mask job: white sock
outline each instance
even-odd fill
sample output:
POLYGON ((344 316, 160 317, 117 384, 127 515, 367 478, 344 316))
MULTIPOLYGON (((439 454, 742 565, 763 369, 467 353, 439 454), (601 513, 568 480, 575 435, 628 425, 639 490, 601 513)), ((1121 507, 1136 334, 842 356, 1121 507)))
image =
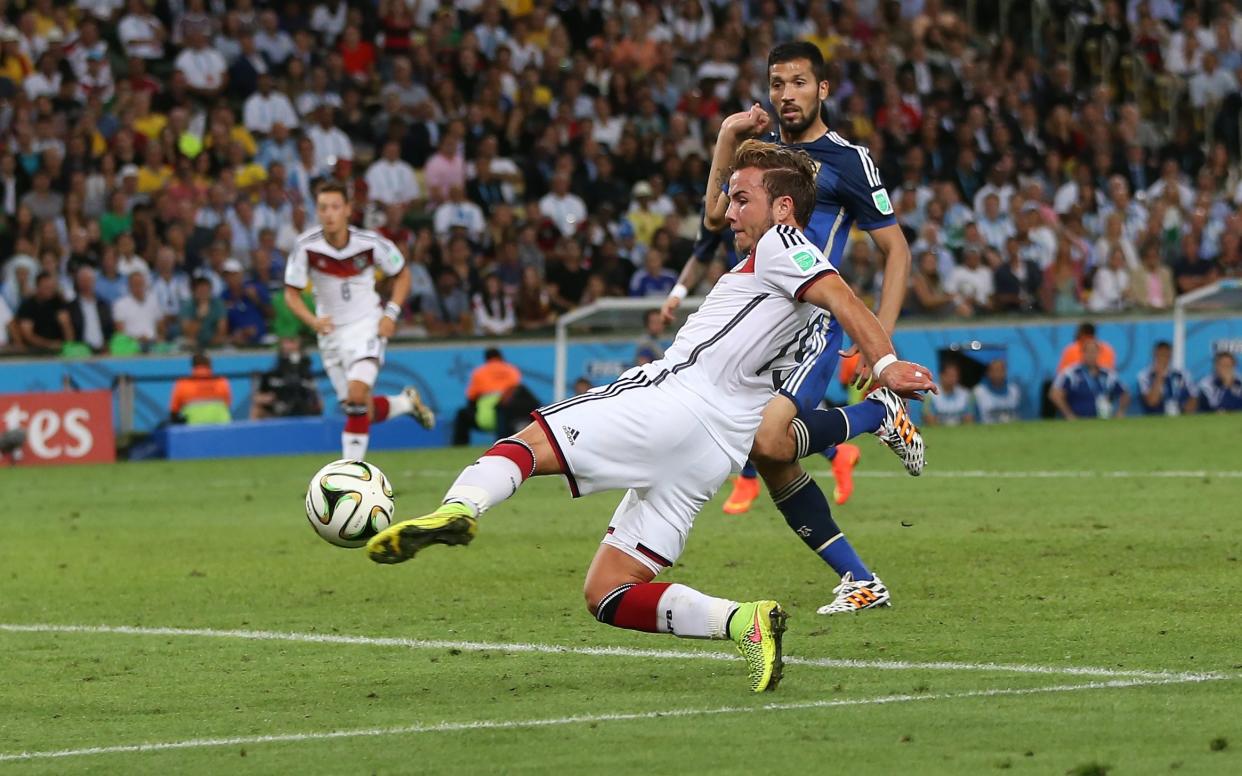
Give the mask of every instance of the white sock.
POLYGON ((406 395, 401 394, 387 396, 389 404, 389 418, 400 415, 407 415, 411 413, 413 409, 412 403, 406 395))
POLYGON ((515 494, 523 481, 523 474, 512 460, 498 455, 485 455, 463 470, 444 496, 443 503, 456 502, 465 504, 473 509, 476 517, 482 514, 491 507, 507 499, 515 494))
POLYGON ((367 451, 369 439, 369 434, 345 432, 342 432, 342 458, 352 460, 360 461, 364 459, 367 451))
POLYGON ((723 639, 728 637, 726 626, 729 616, 738 606, 736 602, 724 599, 711 597, 684 585, 675 583, 670 585, 661 596, 657 608, 657 627, 659 632, 667 632, 682 638, 723 639))

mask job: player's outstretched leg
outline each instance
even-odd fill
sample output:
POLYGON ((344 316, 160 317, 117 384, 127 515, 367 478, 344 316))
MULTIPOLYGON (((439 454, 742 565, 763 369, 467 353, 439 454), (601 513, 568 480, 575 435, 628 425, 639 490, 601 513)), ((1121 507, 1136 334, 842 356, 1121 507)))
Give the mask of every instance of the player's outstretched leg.
POLYGON ((890 605, 891 596, 882 582, 864 563, 833 519, 827 500, 821 488, 798 464, 766 464, 760 469, 771 489, 773 498, 792 530, 841 577, 841 584, 834 589, 835 600, 817 611, 821 614, 831 614, 848 611, 856 611, 890 605))
POLYGON ((757 471, 752 462, 748 461, 740 473, 734 478, 733 489, 723 505, 723 510, 726 514, 737 515, 747 513, 761 492, 757 471))
MULTIPOLYGON (((909 473, 916 476, 921 473, 924 465, 924 446, 920 431, 910 419, 903 400, 887 388, 878 388, 859 403, 841 408, 802 410, 790 424, 795 446, 795 456, 799 459, 815 451, 822 450, 864 433, 874 433, 900 457, 909 473)), ((834 475, 836 470, 834 457, 834 475)))
POLYGON ((923 439, 918 428, 909 417, 904 400, 887 388, 880 388, 868 396, 867 400, 878 402, 885 407, 885 421, 875 433, 902 461, 909 474, 919 477, 925 465, 925 448, 923 439))
POLYGON ((377 396, 373 398, 373 410, 371 418, 372 422, 379 423, 397 415, 409 415, 425 429, 432 429, 435 424, 435 414, 421 399, 420 394, 414 386, 406 386, 399 394, 384 396, 377 396))
POLYGON ((706 595, 683 584, 653 582, 656 572, 650 565, 609 544, 602 544, 587 574, 584 591, 588 608, 600 622, 621 628, 654 633, 668 633, 684 638, 732 640, 747 662, 750 689, 755 692, 775 690, 782 677, 782 641, 787 616, 777 602, 768 600, 742 603, 706 595))
MULTIPOLYGON (((500 440, 485 452, 475 463, 463 470, 444 496, 441 506, 430 514, 393 524, 369 540, 367 547, 368 555, 373 562, 388 564, 403 562, 412 558, 422 549, 433 544, 460 545, 468 544, 477 532, 478 517, 489 508, 514 495, 524 481, 537 472, 537 456, 545 461, 552 458, 546 439, 537 428, 530 426, 516 437, 500 440)), ((549 469, 537 473, 552 473, 556 470, 554 462, 549 469)))

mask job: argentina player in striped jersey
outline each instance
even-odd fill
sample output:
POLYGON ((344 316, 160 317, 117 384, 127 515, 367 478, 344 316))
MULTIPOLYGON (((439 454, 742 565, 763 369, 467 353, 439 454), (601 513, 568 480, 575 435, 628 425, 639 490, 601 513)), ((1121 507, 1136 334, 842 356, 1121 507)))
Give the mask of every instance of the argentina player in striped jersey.
POLYGON ((631 369, 610 385, 537 409, 532 423, 513 437, 501 440, 459 475, 434 512, 390 526, 368 542, 368 556, 377 563, 403 563, 432 544, 461 545, 471 541, 486 510, 514 496, 530 476, 564 475, 574 496, 610 489, 626 490, 585 576, 584 591, 587 607, 599 622, 616 627, 688 638, 732 639, 747 662, 752 691, 773 689, 781 677, 781 642, 786 616, 775 600, 741 602, 708 596, 682 583, 655 583, 655 576, 678 560, 698 512, 746 458, 782 373, 798 366, 786 344, 809 331, 823 331, 812 322, 839 321, 877 367, 877 381, 897 396, 937 390, 926 367, 896 359, 888 334, 817 248, 807 242, 798 227, 807 221, 814 206, 814 168, 806 153, 752 140, 742 144, 733 160, 728 217, 733 231, 747 233, 752 251, 734 270, 720 279, 661 359, 631 369))
MULTIPOLYGON (((780 481, 794 471, 783 467, 789 454, 822 451, 832 462, 836 503, 843 504, 852 492, 852 470, 859 457, 857 446, 838 444, 861 433, 875 432, 899 455, 912 475, 922 472, 923 441, 900 400, 880 390, 853 407, 816 414, 837 363, 842 338, 839 326, 828 326, 816 352, 800 347, 806 365, 791 376, 783 392, 789 402, 776 399, 757 444, 753 463, 742 470, 724 510, 735 515, 747 511, 760 492, 755 470, 763 476, 790 527, 843 578, 833 601, 820 609, 823 614, 850 612, 887 605, 891 595, 859 557, 834 522, 819 486, 802 473, 795 483, 780 481), (765 470, 765 459, 784 473, 765 470), (782 438, 782 421, 787 428, 790 442, 782 438)), ((756 134, 808 153, 816 163, 816 204, 804 235, 835 264, 840 260, 853 225, 867 231, 885 256, 883 289, 877 318, 890 334, 894 329, 905 294, 911 260, 910 250, 877 170, 865 148, 850 144, 828 128, 823 118, 823 101, 829 96, 822 55, 814 44, 799 42, 778 45, 768 55, 769 97, 779 116, 779 131, 769 132, 770 116, 758 105, 725 119, 718 137, 705 199, 704 229, 708 231, 723 227, 726 198, 722 195, 730 157, 742 138, 756 134)), ((690 261, 664 307, 668 318, 701 270, 698 262, 690 261)), ((863 362, 857 372, 865 385, 872 370, 863 362)))

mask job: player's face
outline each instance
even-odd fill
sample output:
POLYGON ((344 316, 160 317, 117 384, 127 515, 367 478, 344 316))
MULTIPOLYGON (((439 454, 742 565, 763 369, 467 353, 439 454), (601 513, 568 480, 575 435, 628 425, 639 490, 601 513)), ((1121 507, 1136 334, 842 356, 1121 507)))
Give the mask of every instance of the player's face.
POLYGON ((324 230, 329 235, 338 234, 347 227, 349 214, 348 204, 343 196, 337 192, 324 192, 317 197, 316 204, 318 219, 324 230))
POLYGON ((744 233, 748 238, 752 247, 774 225, 768 193, 763 185, 763 172, 755 168, 746 168, 734 172, 730 178, 729 187, 729 206, 725 214, 735 235, 744 233))
POLYGON ((826 81, 819 81, 814 73, 810 62, 804 58, 791 61, 773 64, 769 71, 769 95, 772 105, 776 109, 783 134, 788 138, 798 136, 814 123, 819 116, 821 102, 828 97, 828 85, 826 81))

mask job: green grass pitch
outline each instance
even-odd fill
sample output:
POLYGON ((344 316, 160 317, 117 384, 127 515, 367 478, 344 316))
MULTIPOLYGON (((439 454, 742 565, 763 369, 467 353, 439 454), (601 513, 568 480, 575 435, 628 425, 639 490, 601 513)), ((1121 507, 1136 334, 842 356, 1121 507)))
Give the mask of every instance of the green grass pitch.
MULTIPOLYGON (((742 663, 702 657, 731 655, 732 645, 618 631, 596 623, 582 605, 581 580, 619 495, 607 493, 572 502, 560 479, 540 479, 483 518, 478 538, 469 548, 433 548, 413 563, 389 568, 320 541, 302 515, 303 488, 323 459, 306 457, 0 471, 0 485, 11 496, 0 553, 0 773, 818 773, 885 774, 1242 773, 1242 445, 1242 418, 1218 416, 929 430, 927 476, 907 478, 890 452, 866 438, 855 498, 834 515, 894 593, 894 608, 848 617, 817 617, 835 581, 788 529, 766 496, 749 516, 725 517, 719 495, 700 517, 680 563, 665 576, 719 596, 780 599, 792 615, 785 651, 796 658, 777 693, 749 695, 742 663)), ((426 512, 475 450, 374 454, 397 488, 398 513, 426 512)), ((822 459, 807 462, 830 489, 822 459)))

